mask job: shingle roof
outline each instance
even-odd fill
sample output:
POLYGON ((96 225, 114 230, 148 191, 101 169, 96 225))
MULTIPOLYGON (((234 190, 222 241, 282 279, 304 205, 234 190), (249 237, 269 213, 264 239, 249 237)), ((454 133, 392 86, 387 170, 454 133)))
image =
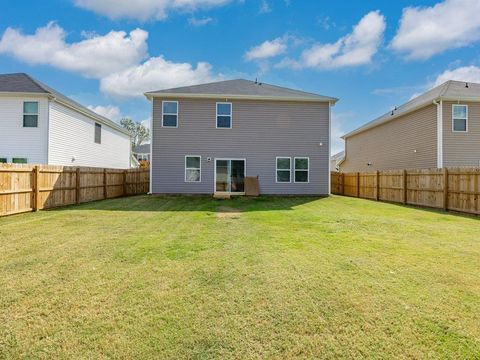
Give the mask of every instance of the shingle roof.
POLYGON ((396 110, 390 111, 341 137, 346 138, 357 134, 406 114, 410 112, 431 104, 436 100, 480 100, 480 84, 457 81, 450 80, 436 87, 396 108, 396 110))
POLYGON ((141 153, 145 154, 146 153, 150 153, 150 143, 146 143, 148 144, 143 144, 135 147, 132 151, 134 152, 132 153, 141 153))
POLYGON ((13 74, 0 74, 0 93, 26 93, 50 95, 62 102, 78 110, 87 114, 101 122, 109 126, 126 134, 131 135, 128 131, 113 121, 100 115, 48 86, 24 73, 15 73, 13 74))
POLYGON ((49 93, 38 84, 30 77, 26 74, 22 73, 16 73, 12 74, 0 74, 0 92, 30 93, 42 93, 46 94, 49 93))
POLYGON ((175 95, 185 97, 194 96, 206 97, 210 96, 215 97, 242 98, 263 98, 283 100, 314 101, 324 101, 335 102, 339 100, 335 98, 273 85, 242 79, 229 80, 197 85, 174 88, 155 91, 145 93, 146 97, 155 96, 175 95))

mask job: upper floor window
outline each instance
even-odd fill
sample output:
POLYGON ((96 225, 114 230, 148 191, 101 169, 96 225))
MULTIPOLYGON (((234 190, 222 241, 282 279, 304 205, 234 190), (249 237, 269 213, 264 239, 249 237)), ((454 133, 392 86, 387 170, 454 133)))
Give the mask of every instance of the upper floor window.
POLYGON ((176 101, 163 101, 162 104, 162 126, 165 127, 178 127, 178 102, 176 101))
POLYGON ((95 143, 101 144, 101 134, 102 128, 101 124, 97 123, 95 123, 95 128, 94 139, 95 143))
POLYGON ((290 183, 291 181, 291 158, 289 157, 277 157, 276 160, 276 182, 279 183, 290 183))
POLYGON ((453 105, 452 112, 452 123, 453 131, 456 132, 467 132, 468 130, 468 106, 466 105, 453 105))
POLYGON ((216 106, 216 127, 219 128, 231 128, 232 126, 232 104, 230 103, 217 103, 216 106))
POLYGON ((29 102, 23 102, 23 127, 38 127, 38 102, 27 101, 29 102))
POLYGON ((294 182, 297 183, 308 183, 309 181, 309 158, 307 157, 295 157, 294 160, 294 182))

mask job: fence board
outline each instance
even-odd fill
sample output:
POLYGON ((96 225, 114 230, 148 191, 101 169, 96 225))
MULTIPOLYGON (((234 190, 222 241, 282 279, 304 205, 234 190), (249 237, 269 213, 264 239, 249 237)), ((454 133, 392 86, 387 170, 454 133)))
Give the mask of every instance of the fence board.
POLYGON ((26 212, 37 209, 44 209, 117 197, 147 193, 149 189, 149 169, 130 169, 126 170, 83 167, 67 167, 48 165, 37 165, 38 175, 34 165, 20 164, 0 164, 0 216, 26 212))
POLYGON ((398 203, 449 210, 480 215, 480 168, 451 168, 447 169, 434 169, 400 170, 380 171, 368 173, 344 173, 332 172, 331 176, 332 192, 334 194, 398 203))

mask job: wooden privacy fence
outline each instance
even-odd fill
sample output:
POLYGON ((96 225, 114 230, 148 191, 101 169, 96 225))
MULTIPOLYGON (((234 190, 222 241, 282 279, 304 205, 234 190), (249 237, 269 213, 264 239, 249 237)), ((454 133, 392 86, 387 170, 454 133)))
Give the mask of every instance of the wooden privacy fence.
POLYGON ((0 164, 0 216, 32 211, 111 198, 147 193, 149 188, 149 169, 130 169, 126 170, 83 167, 69 167, 44 165, 0 164))
POLYGON ((342 173, 331 172, 331 179, 332 193, 335 194, 375 200, 406 204, 448 210, 480 215, 480 168, 446 168, 444 169, 398 170, 370 172, 342 173))

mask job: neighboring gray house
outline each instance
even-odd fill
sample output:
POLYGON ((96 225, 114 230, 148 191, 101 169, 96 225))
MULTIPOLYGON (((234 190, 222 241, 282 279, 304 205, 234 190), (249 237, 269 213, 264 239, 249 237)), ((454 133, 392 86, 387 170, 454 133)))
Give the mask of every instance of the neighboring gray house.
POLYGON ((151 92, 145 94, 152 102, 151 192, 159 194, 184 193, 197 194, 245 194, 244 177, 259 177, 260 193, 271 194, 328 195, 330 191, 329 161, 330 157, 330 108, 338 99, 305 92, 239 79, 151 92))
POLYGON ((149 162, 150 160, 150 152, 151 152, 149 143, 145 144, 144 144, 134 147, 132 151, 134 156, 137 161, 145 161, 149 162))
POLYGON ((345 159, 339 163, 342 172, 400 169, 458 167, 480 167, 480 84, 462 82, 458 81, 449 81, 436 87, 353 131, 343 136, 345 143, 345 159))
POLYGON ((26 74, 18 73, 16 74, 0 74, 0 163, 21 163, 118 168, 130 168, 130 133, 112 121, 94 112, 26 74))

